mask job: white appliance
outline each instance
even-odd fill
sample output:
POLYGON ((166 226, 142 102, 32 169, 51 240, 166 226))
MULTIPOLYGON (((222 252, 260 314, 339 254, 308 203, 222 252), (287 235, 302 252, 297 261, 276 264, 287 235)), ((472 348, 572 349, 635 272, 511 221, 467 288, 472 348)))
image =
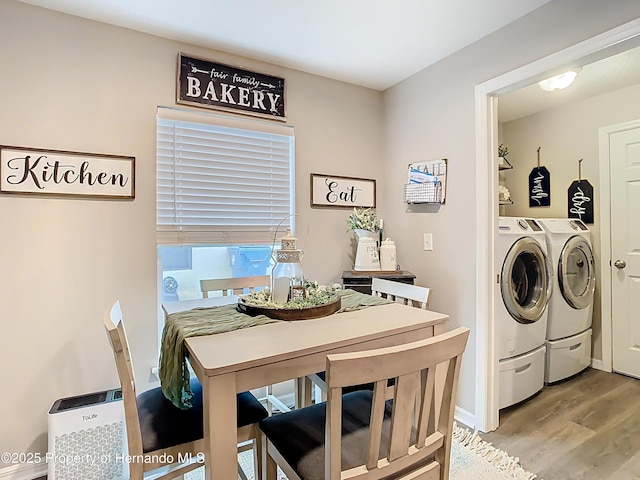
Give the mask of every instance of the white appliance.
POLYGON ((545 379, 545 383, 553 383, 576 374, 588 367, 591 361, 591 329, 595 284, 595 265, 588 227, 580 219, 554 218, 537 220, 545 231, 548 252, 555 272, 554 291, 549 306, 545 379))
POLYGON ((47 459, 49 480, 124 480, 129 478, 129 469, 126 460, 127 448, 125 420, 121 388, 61 399, 54 402, 48 414, 48 450, 47 459))
POLYGON ((498 233, 496 243, 496 255, 498 278, 495 305, 497 337, 497 348, 499 355, 499 408, 504 408, 527 399, 542 389, 544 385, 544 363, 547 322, 547 306, 553 287, 551 265, 546 252, 545 233, 537 221, 529 218, 507 217, 499 217, 498 233))

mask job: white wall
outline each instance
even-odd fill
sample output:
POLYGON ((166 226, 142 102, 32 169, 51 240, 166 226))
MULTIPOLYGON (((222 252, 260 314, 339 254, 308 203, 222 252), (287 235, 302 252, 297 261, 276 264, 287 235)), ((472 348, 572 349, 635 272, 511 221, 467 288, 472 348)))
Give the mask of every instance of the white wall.
POLYGON ((567 190, 570 184, 578 178, 578 160, 582 158, 582 178, 588 180, 594 186, 594 225, 589 225, 596 261, 596 272, 597 276, 593 323, 593 358, 602 359, 600 300, 602 292, 600 284, 600 241, 601 217, 599 208, 600 196, 599 161, 599 128, 640 118, 640 85, 635 85, 502 124, 503 141, 510 149, 509 161, 515 168, 504 172, 504 183, 512 194, 514 204, 504 207, 505 215, 516 216, 527 216, 536 218, 567 217, 567 190), (528 193, 528 175, 536 165, 536 149, 541 146, 541 164, 547 167, 551 176, 551 203, 550 207, 529 208, 528 193))
MULTIPOLYGON (((323 283, 339 281, 342 271, 349 268, 350 237, 346 233, 347 209, 309 209, 309 173, 316 172, 378 179, 382 185, 382 93, 356 86, 57 13, 9 0, 0 0, 0 60, 0 144, 136 156, 136 198, 132 201, 118 201, 0 195, 0 267, 0 292, 2 344, 0 351, 0 376, 3 382, 0 406, 0 452, 46 452, 46 412, 55 399, 114 387, 117 383, 113 359, 102 324, 102 315, 109 302, 120 298, 129 333, 140 390, 150 386, 150 368, 158 362, 155 217, 155 117, 157 105, 175 105, 176 64, 178 51, 286 78, 288 123, 296 127, 296 209, 312 224, 304 261, 306 275, 323 283)), ((377 201, 385 200, 381 189, 377 201)))
POLYGON ((476 348, 475 326, 478 321, 487 322, 475 312, 476 272, 476 198, 475 161, 487 161, 475 157, 475 86, 479 84, 599 34, 640 16, 640 1, 554 0, 489 36, 433 65, 385 92, 384 97, 385 144, 385 200, 385 226, 397 242, 399 263, 416 274, 418 283, 434 287, 431 309, 449 313, 452 325, 466 325, 473 330, 463 359, 458 404, 472 414, 475 410, 476 348), (424 206, 409 208, 402 203, 402 187, 406 179, 407 163, 435 158, 449 158, 449 170, 446 204, 438 208, 424 206), (433 233, 434 251, 422 251, 422 235, 427 232, 433 233))

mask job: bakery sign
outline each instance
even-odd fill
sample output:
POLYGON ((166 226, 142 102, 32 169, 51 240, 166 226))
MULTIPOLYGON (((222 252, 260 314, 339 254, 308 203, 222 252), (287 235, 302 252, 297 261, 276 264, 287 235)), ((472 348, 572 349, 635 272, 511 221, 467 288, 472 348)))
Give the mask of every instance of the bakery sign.
POLYGON ((177 103, 228 111, 281 120, 285 120, 285 94, 284 90, 285 82, 284 78, 254 72, 181 54, 179 54, 178 65, 177 103))

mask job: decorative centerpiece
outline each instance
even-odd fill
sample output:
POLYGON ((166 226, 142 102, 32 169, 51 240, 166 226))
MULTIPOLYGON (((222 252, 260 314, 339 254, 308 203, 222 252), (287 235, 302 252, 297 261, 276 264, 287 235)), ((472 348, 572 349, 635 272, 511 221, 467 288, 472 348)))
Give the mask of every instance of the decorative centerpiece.
POLYGON ((296 243, 297 239, 291 235, 291 230, 287 229, 286 235, 281 238, 281 248, 275 251, 274 259, 275 263, 272 270, 271 289, 272 296, 271 300, 277 304, 284 304, 293 299, 304 299, 306 293, 304 287, 304 276, 301 261, 303 255, 303 251, 296 248, 296 243))
POLYGON ((354 268, 355 271, 380 271, 380 265, 378 247, 379 249, 378 240, 380 239, 382 227, 382 220, 378 221, 377 214, 374 208, 354 208, 352 213, 347 219, 349 230, 354 231, 357 236, 357 247, 354 268))
POLYGON ((241 296, 238 302, 238 310, 251 315, 265 315, 271 318, 286 320, 297 320, 317 318, 332 314, 341 308, 340 293, 341 288, 340 284, 333 284, 328 286, 320 285, 316 282, 309 282, 305 281, 302 287, 305 292, 304 297, 291 298, 285 303, 275 302, 269 288, 245 296, 241 296))

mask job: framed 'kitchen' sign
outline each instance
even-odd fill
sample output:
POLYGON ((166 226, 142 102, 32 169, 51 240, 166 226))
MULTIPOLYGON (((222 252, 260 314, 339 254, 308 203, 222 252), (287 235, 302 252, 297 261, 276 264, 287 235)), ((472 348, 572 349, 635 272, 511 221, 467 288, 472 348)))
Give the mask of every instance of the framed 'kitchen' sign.
POLYGON ((376 180, 319 174, 312 173, 310 189, 311 193, 311 207, 345 207, 349 208, 358 207, 372 208, 376 207, 376 180))
POLYGON ((61 195, 126 199, 133 199, 135 195, 135 157, 87 153, 9 146, 0 146, 0 193, 20 194, 61 195))
POLYGON ((181 54, 178 55, 177 103, 252 115, 280 120, 286 120, 285 111, 285 78, 254 72, 181 54))

